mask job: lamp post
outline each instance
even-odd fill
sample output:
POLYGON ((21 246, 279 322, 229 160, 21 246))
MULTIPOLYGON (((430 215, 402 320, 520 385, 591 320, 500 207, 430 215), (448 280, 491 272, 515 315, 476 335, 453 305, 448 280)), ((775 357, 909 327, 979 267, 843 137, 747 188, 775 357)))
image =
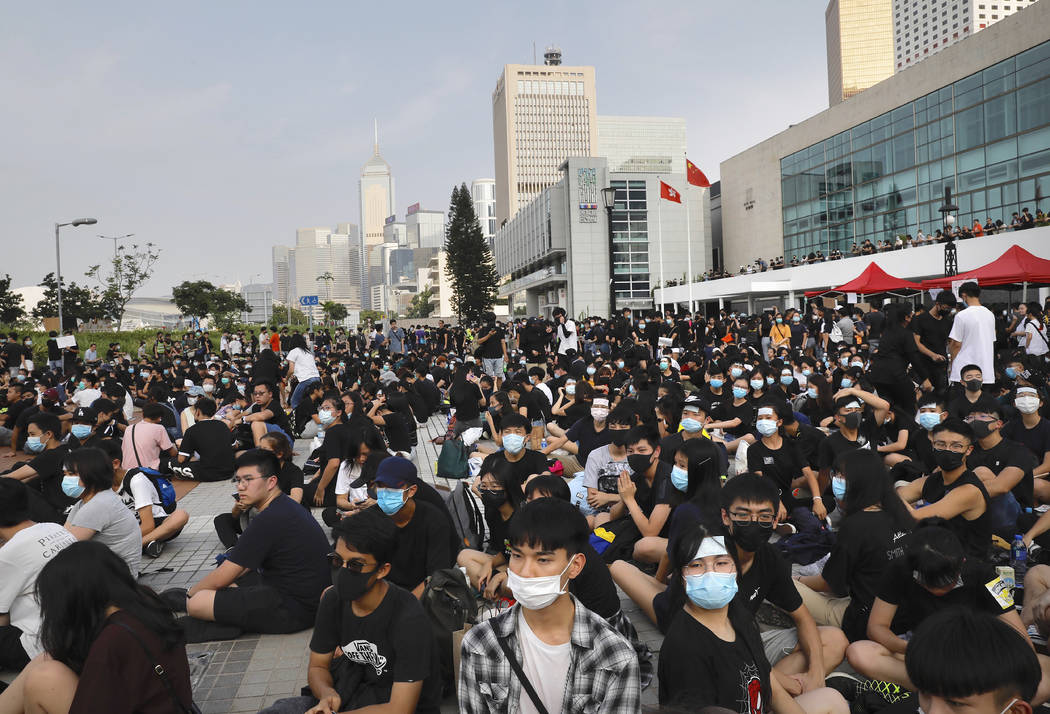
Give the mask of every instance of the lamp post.
POLYGON ((614 272, 614 245, 612 221, 612 216, 615 205, 615 197, 616 189, 610 186, 601 190, 604 206, 607 212, 608 242, 609 274, 609 320, 615 318, 616 302, 614 272))
POLYGON ((121 236, 110 236, 98 235, 99 238, 108 240, 112 240, 114 244, 114 260, 117 256, 117 243, 121 240, 123 240, 134 236, 136 234, 132 233, 121 236))
POLYGON ((56 262, 57 307, 59 327, 59 333, 63 333, 63 322, 62 299, 61 285, 60 246, 59 236, 61 227, 70 226, 92 225, 97 223, 97 219, 93 218, 81 218, 65 223, 55 223, 55 230, 56 262))
POLYGON ((945 186, 944 204, 938 210, 942 214, 943 228, 943 233, 947 239, 944 248, 944 276, 951 276, 958 274, 957 257, 957 247, 951 234, 952 227, 956 221, 953 212, 959 211, 958 206, 952 203, 951 187, 945 186))

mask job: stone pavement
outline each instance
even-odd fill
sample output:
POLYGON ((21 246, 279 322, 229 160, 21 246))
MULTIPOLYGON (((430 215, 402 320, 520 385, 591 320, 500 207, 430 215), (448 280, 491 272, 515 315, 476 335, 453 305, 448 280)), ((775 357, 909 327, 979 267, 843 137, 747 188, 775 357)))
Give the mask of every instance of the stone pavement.
MULTIPOLYGON (((186 647, 192 663, 207 664, 206 669, 194 678, 194 697, 204 714, 218 714, 256 712, 279 698, 298 695, 307 682, 308 646, 310 630, 290 635, 247 635, 233 641, 194 644, 186 647)), ((228 510, 232 504, 233 487, 229 482, 200 483, 179 501, 180 506, 190 514, 190 521, 181 535, 168 545, 156 560, 144 559, 140 581, 159 592, 171 587, 190 587, 215 567, 215 556, 224 550, 215 534, 212 522, 215 516, 228 510)), ((452 489, 456 483, 434 476, 437 450, 429 440, 445 431, 445 417, 438 415, 420 427, 417 459, 421 477, 442 491, 452 489)), ((663 639, 658 631, 621 591, 624 612, 631 618, 641 637, 656 654, 663 639)), ((297 440, 295 462, 301 465, 309 455, 310 438, 297 440)), ((643 703, 656 705, 656 680, 644 693, 643 703)), ((456 703, 450 699, 442 705, 442 711, 457 712, 456 703)), ((320 510, 315 508, 314 514, 320 523, 320 510)), ((13 673, 4 673, 3 679, 10 680, 13 673)), ((308 427, 308 434, 312 436, 314 427, 308 427)))

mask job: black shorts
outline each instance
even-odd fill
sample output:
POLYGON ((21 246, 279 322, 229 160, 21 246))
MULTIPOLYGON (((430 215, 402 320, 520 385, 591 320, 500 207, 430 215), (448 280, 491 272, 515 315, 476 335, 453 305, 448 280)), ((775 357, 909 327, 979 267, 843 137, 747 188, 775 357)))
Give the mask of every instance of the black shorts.
POLYGON ((269 634, 285 634, 306 630, 314 625, 313 615, 307 616, 297 615, 289 611, 280 592, 271 586, 260 584, 254 584, 222 589, 215 593, 213 610, 215 621, 219 623, 233 625, 250 632, 269 634))
POLYGON ((22 630, 12 625, 0 626, 0 669, 9 670, 21 670, 30 660, 21 643, 22 630))

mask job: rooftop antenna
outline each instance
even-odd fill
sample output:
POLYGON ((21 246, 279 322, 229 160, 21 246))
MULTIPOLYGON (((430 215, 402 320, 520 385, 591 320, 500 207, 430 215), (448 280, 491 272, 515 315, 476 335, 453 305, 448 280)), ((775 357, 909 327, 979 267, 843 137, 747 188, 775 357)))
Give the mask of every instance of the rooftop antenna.
POLYGON ((377 119, 374 119, 374 146, 375 152, 378 156, 379 151, 378 142, 378 123, 377 119))
POLYGON ((536 65, 538 61, 537 58, 536 42, 534 40, 533 43, 533 65, 536 65))

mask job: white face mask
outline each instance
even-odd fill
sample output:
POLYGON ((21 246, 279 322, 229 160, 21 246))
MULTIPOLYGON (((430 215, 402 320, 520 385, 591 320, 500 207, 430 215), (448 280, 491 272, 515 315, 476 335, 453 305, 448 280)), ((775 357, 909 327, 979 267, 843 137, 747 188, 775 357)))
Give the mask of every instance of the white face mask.
POLYGON ((1015 407, 1023 414, 1031 414, 1037 412, 1039 405, 1039 398, 1035 396, 1019 396, 1014 400, 1015 407))
POLYGON ((524 608, 532 610, 540 610, 552 604, 558 596, 568 591, 561 588, 561 578, 566 572, 574 559, 570 558, 569 562, 559 575, 542 576, 527 578, 517 575, 512 569, 508 568, 507 573, 507 585, 514 597, 524 608))

